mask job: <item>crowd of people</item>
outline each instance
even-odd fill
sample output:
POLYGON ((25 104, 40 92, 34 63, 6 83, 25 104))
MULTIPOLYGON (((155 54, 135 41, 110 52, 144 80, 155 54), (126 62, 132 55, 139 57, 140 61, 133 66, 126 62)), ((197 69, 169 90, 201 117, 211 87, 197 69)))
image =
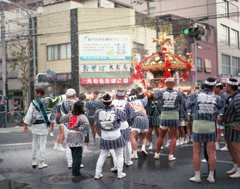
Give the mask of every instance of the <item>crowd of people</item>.
POLYGON ((222 150, 228 149, 235 167, 226 173, 231 178, 240 178, 240 99, 239 84, 237 80, 233 78, 228 79, 225 86, 221 83, 217 82, 214 78, 209 78, 205 80, 200 90, 187 94, 178 89, 174 88, 174 78, 170 77, 166 79, 166 88, 155 90, 149 86, 145 91, 140 87, 133 89, 128 93, 122 89, 118 89, 115 94, 94 92, 91 100, 83 92, 78 98, 75 90, 71 88, 67 90, 65 95, 62 95, 53 99, 44 97, 44 90, 40 88, 35 89, 35 98, 32 102, 24 119, 24 128, 25 132, 29 132, 28 126, 32 124, 32 167, 47 168, 44 155, 49 127, 51 132, 51 135, 55 124, 59 127, 59 134, 56 142, 54 146, 54 150, 66 151, 67 164, 68 168, 72 168, 72 173, 75 178, 81 177, 80 168, 83 167, 82 162, 82 153, 88 150, 88 146, 89 142, 95 143, 98 135, 100 138, 100 153, 96 163, 95 176, 96 180, 103 178, 102 168, 107 157, 111 155, 113 159, 113 166, 110 171, 116 172, 119 179, 126 177, 126 173, 123 172, 123 166, 133 166, 133 159, 138 159, 138 154, 137 152, 139 145, 142 153, 146 156, 148 155, 147 144, 149 149, 155 149, 154 160, 160 159, 160 152, 163 147, 164 139, 169 147, 169 152, 168 161, 176 161, 174 154, 176 146, 186 143, 190 140, 193 142, 193 160, 194 176, 188 179, 193 182, 201 182, 200 172, 201 158, 201 149, 203 144, 205 155, 209 170, 207 177, 208 183, 215 183, 214 175, 216 166, 216 159, 215 150, 220 150, 220 137, 224 133, 226 146, 222 150), (154 130, 157 138, 155 147, 153 141, 153 132, 154 130), (37 151, 39 145, 40 158, 37 158, 37 151), (66 138, 66 149, 64 148, 63 142, 66 138))

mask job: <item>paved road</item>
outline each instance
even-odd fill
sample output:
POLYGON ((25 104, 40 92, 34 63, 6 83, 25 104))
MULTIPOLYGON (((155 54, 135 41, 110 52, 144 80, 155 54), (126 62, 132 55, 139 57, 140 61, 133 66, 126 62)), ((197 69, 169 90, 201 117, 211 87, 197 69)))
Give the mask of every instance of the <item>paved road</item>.
MULTIPOLYGON (((177 160, 173 162, 168 162, 167 157, 169 151, 166 149, 162 150, 162 154, 159 161, 153 160, 153 151, 150 151, 149 156, 145 157, 139 152, 139 159, 134 161, 134 165, 130 167, 125 167, 124 170, 127 174, 127 177, 123 179, 117 179, 115 174, 110 171, 112 164, 111 158, 108 158, 104 166, 103 171, 104 177, 99 181, 94 180, 94 171, 99 152, 98 148, 99 144, 89 146, 91 153, 84 153, 83 158, 83 163, 86 167, 81 170, 85 176, 83 180, 78 183, 72 182, 71 170, 67 169, 64 152, 52 151, 53 144, 56 138, 56 130, 55 137, 49 137, 47 145, 46 158, 49 167, 42 170, 36 169, 32 169, 31 164, 31 135, 26 135, 22 133, 22 128, 14 128, 0 129, 0 189, 40 189, 44 188, 49 189, 97 189, 179 189, 209 189, 224 189, 228 188, 235 189, 240 189, 240 179, 228 179, 224 172, 232 168, 232 164, 228 152, 217 152, 217 175, 215 184, 208 184, 204 177, 201 184, 192 183, 188 181, 189 177, 193 176, 192 159, 192 145, 190 144, 183 146, 177 148, 175 155, 177 160)), ((202 167, 202 172, 206 172, 206 163, 202 167)))

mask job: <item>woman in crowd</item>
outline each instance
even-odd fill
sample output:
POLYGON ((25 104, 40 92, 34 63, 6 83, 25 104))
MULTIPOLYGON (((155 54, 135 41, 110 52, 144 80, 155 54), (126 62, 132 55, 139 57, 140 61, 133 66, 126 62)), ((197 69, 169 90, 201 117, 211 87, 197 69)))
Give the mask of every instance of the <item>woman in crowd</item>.
POLYGON ((72 158, 73 161, 72 166, 72 175, 76 177, 80 176, 80 165, 81 165, 83 149, 85 135, 86 137, 89 132, 89 129, 90 125, 88 120, 85 114, 84 107, 84 103, 80 101, 78 101, 74 103, 72 112, 70 114, 66 115, 60 119, 60 122, 64 123, 68 123, 68 126, 69 132, 68 132, 66 141, 67 145, 71 150, 72 158))

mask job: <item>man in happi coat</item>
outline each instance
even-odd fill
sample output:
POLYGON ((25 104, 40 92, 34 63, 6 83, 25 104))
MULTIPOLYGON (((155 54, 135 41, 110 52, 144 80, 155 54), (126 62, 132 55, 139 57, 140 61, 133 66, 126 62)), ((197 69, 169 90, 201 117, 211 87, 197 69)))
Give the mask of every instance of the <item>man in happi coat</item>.
POLYGON ((191 94, 188 98, 186 102, 186 108, 191 110, 193 118, 193 130, 192 134, 193 144, 193 164, 195 173, 194 177, 189 178, 190 181, 195 182, 201 182, 200 171, 201 159, 200 161, 201 151, 201 147, 202 143, 206 143, 207 152, 209 168, 209 173, 207 179, 208 183, 214 183, 215 181, 214 177, 214 173, 216 161, 215 152, 216 130, 215 121, 217 118, 220 119, 220 117, 223 113, 224 103, 223 99, 213 93, 213 88, 216 84, 216 80, 213 78, 209 78, 205 80, 203 90, 199 91, 201 92, 191 94))
POLYGON ((229 98, 227 99, 225 108, 223 118, 225 129, 225 140, 226 138, 228 148, 234 164, 234 167, 230 170, 225 173, 228 174, 230 178, 240 178, 240 92, 238 91, 238 87, 239 83, 238 83, 237 79, 231 78, 232 79, 228 79, 226 86, 226 91, 229 95, 229 98))

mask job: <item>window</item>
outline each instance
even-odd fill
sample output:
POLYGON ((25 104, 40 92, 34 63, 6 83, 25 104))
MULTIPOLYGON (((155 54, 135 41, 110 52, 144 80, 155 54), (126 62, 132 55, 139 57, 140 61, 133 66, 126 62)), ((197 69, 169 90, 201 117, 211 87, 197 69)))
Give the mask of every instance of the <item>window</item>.
POLYGON ((141 55, 141 59, 142 58, 146 55, 146 50, 144 48, 144 44, 139 43, 135 42, 133 42, 133 47, 132 51, 133 53, 137 53, 141 55))
POLYGON ((234 3, 230 3, 229 6, 229 11, 230 13, 229 18, 237 22, 239 22, 239 17, 238 6, 233 4, 234 3))
POLYGON ((225 0, 224 1, 224 15, 229 18, 229 1, 225 0))
POLYGON ((239 48, 239 31, 232 29, 231 30, 231 47, 238 48, 239 48))
POLYGON ((229 34, 229 27, 226 26, 221 24, 220 29, 220 42, 225 44, 226 45, 230 45, 229 34))
POLYGON ((196 67, 197 65, 197 70, 198 72, 202 72, 202 66, 203 68, 202 63, 202 58, 199 58, 198 56, 197 60, 197 64, 196 67))
POLYGON ((211 60, 207 59, 205 59, 205 72, 207 73, 211 73, 212 69, 212 65, 211 60))
POLYGON ((240 72, 240 58, 234 57, 232 57, 232 74, 235 76, 240 76, 238 75, 240 72))
POLYGON ((47 46, 47 57, 48 61, 60 60, 69 59, 71 58, 71 47, 70 43, 66 43, 68 44, 63 44, 53 45, 47 46))
POLYGON ((219 2, 219 13, 217 14, 220 14, 224 16, 225 17, 229 18, 229 2, 226 0, 221 1, 223 2, 219 2))
POLYGON ((231 74, 230 71, 231 73, 230 64, 230 56, 226 55, 222 55, 222 74, 231 74))

